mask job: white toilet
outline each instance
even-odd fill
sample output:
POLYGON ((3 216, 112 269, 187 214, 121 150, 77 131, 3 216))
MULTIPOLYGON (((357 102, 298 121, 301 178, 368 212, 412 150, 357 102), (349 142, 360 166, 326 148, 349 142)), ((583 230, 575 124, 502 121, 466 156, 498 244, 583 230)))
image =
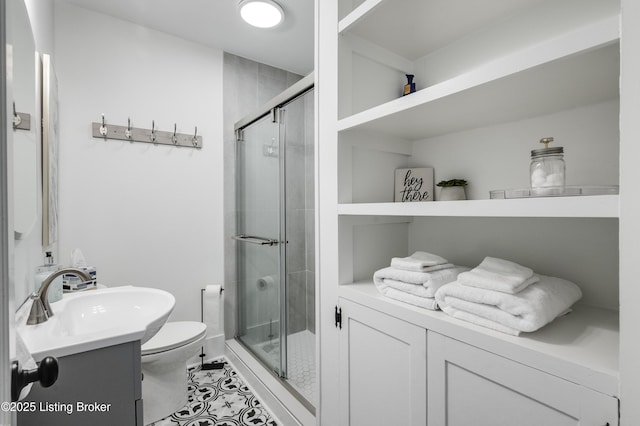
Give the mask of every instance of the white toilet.
POLYGON ((204 323, 189 321, 179 321, 177 322, 168 322, 148 341, 142 345, 141 350, 142 359, 141 364, 143 376, 142 389, 144 424, 148 424, 166 417, 186 405, 187 401, 187 383, 188 379, 187 366, 187 361, 199 352, 207 332, 207 327, 204 323))

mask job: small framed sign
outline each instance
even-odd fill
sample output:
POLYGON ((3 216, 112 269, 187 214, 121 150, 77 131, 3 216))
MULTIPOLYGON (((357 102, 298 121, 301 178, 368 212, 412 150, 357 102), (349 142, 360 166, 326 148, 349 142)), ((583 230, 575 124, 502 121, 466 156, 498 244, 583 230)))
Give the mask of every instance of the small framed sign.
POLYGON ((407 202, 430 201, 434 200, 433 192, 434 192, 433 180, 434 176, 433 172, 433 168, 404 168, 395 170, 395 202, 407 202))

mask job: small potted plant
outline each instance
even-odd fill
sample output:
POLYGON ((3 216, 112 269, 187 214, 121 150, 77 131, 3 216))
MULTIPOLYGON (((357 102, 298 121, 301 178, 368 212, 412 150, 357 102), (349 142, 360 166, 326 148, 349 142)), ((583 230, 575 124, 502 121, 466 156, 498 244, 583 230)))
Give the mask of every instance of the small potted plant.
POLYGON ((465 186, 467 185, 467 181, 463 179, 453 179, 449 180, 443 180, 436 184, 439 187, 441 187, 440 194, 438 199, 439 201, 462 200, 466 200, 465 186))

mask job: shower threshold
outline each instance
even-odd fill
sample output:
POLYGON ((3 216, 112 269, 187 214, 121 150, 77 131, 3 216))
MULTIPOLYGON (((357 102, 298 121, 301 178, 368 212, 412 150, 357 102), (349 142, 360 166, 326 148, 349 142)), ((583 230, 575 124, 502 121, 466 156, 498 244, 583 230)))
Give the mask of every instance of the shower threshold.
POLYGON ((275 415, 286 424, 299 424, 305 426, 315 425, 315 407, 287 380, 282 378, 265 363, 252 353, 253 349, 237 338, 226 341, 225 355, 230 359, 257 394, 263 403, 273 409, 275 415), (284 421, 288 416, 292 421, 284 421))

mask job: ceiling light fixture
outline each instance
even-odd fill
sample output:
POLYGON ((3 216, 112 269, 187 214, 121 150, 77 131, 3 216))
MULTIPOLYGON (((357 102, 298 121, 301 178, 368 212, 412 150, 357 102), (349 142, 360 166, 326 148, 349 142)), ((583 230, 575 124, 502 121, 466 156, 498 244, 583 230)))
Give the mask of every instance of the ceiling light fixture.
POLYGON ((255 27, 264 28, 268 28, 273 27, 281 23, 284 18, 284 12, 281 6, 271 0, 241 0, 239 3, 240 14, 244 21, 255 27))

